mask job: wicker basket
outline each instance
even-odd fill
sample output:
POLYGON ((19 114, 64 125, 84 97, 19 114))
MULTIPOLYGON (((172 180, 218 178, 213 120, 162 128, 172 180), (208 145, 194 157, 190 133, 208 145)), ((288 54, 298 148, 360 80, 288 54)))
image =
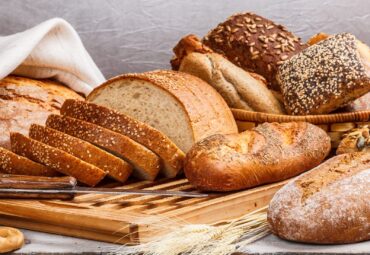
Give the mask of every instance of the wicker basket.
POLYGON ((232 109, 233 114, 238 126, 240 132, 250 129, 261 123, 268 122, 303 122, 301 121, 309 122, 318 126, 325 130, 331 138, 332 144, 332 148, 337 148, 339 143, 342 138, 343 134, 347 132, 353 128, 365 125, 370 125, 370 111, 363 111, 347 113, 330 114, 322 115, 291 116, 289 115, 279 115, 256 112, 251 112, 239 109, 232 109))

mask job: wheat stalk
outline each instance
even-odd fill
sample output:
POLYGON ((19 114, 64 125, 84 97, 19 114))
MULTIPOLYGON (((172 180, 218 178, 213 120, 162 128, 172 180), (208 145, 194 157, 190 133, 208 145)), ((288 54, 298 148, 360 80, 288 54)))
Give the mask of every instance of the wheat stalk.
POLYGON ((114 254, 127 254, 160 255, 173 255, 184 254, 195 255, 204 254, 227 255, 236 251, 239 246, 248 244, 261 238, 269 233, 266 213, 267 207, 265 207, 247 214, 237 219, 231 221, 223 222, 213 226, 204 224, 187 224, 172 230, 170 233, 157 237, 146 243, 131 247, 125 246, 125 248, 117 250, 114 254))

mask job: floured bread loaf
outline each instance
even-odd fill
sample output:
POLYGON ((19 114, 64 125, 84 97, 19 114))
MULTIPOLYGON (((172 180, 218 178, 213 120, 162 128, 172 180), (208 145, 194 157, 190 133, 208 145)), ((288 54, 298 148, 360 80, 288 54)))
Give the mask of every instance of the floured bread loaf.
POLYGON ((333 243, 346 243, 357 242, 370 239, 370 153, 359 152, 340 155, 330 159, 309 172, 300 176, 289 183, 276 193, 270 203, 268 211, 268 221, 272 232, 282 238, 299 242, 328 244, 333 243))
POLYGON ((226 103, 223 99, 212 87, 202 80, 194 76, 184 73, 172 71, 154 71, 145 73, 122 75, 109 80, 98 88, 94 89, 88 97, 88 101, 115 109, 149 125, 162 132, 170 138, 182 151, 187 152, 195 142, 213 134, 222 134, 237 133, 237 127, 232 114, 226 103))

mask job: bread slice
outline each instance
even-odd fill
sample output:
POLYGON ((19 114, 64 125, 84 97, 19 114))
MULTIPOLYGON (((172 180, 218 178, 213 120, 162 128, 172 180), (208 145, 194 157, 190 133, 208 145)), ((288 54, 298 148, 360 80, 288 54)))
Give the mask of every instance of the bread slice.
POLYGON ((83 161, 61 150, 42 143, 33 139, 27 137, 19 133, 10 133, 12 151, 44 165, 64 174, 69 175, 75 178, 79 181, 90 186, 94 186, 98 183, 105 177, 106 173, 99 168, 83 161))
POLYGON ((35 162, 29 159, 22 156, 16 154, 4 148, 0 147, 0 172, 2 173, 18 175, 42 176, 52 177, 60 175, 58 172, 41 164, 35 162))
POLYGON ((80 139, 50 128, 35 124, 32 124, 29 133, 30 138, 34 139, 51 146, 62 150, 74 156, 103 170, 111 177, 121 182, 125 182, 132 172, 132 166, 123 160, 91 144, 80 139))
POLYGON ((91 92, 87 99, 90 102, 112 108, 117 110, 151 126, 160 131, 170 138, 182 151, 188 152, 194 143, 213 134, 222 134, 237 133, 237 127, 232 114, 226 103, 216 90, 204 81, 194 76, 181 72, 160 70, 156 71, 137 74, 126 74, 111 79, 91 92))
POLYGON ((88 122, 60 115, 50 115, 46 123, 47 126, 92 143, 121 157, 129 161, 135 168, 133 174, 140 179, 150 180, 154 180, 160 170, 161 164, 160 158, 151 151, 140 144, 125 136, 88 122))
POLYGON ((94 104, 75 100, 68 100, 62 105, 61 114, 86 121, 88 121, 119 133, 129 137, 139 143, 145 146, 157 154, 163 160, 164 168, 162 168, 163 174, 167 177, 175 177, 182 167, 185 155, 169 138, 157 130, 149 126, 130 117, 108 108, 94 104))

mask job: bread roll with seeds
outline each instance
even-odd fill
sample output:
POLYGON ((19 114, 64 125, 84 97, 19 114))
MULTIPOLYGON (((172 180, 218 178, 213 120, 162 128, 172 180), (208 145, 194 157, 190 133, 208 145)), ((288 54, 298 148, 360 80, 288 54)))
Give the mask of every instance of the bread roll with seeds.
POLYGON ((41 176, 53 177, 60 174, 56 171, 43 165, 33 161, 25 157, 16 154, 4 148, 0 147, 0 173, 12 174, 17 175, 41 176))
POLYGON ((369 48, 365 45, 358 42, 354 36, 348 33, 342 33, 328 38, 306 49, 302 52, 294 56, 289 60, 284 62, 279 68, 277 78, 281 86, 286 110, 291 114, 296 115, 323 114, 329 113, 370 91, 370 60, 366 57, 369 52, 369 48))
POLYGON ((120 182, 125 182, 132 173, 132 166, 125 161, 89 143, 51 128, 44 127, 36 124, 32 124, 29 133, 30 138, 37 140, 43 143, 62 150, 72 155, 105 171, 112 178, 120 182))
POLYGON ((343 154, 332 158, 310 171, 293 180, 286 185, 275 194, 269 205, 268 212, 268 221, 271 231, 275 234, 284 239, 295 241, 308 243, 331 244, 339 244, 357 242, 370 239, 370 153, 358 153, 353 153, 343 154))
POLYGON ((44 165, 54 170, 66 175, 69 175, 75 178, 79 181, 90 186, 94 186, 100 182, 105 177, 106 173, 101 169, 83 161, 61 150, 42 143, 33 139, 27 137, 19 133, 10 133, 12 151, 44 165))
POLYGON ((263 76, 268 81, 271 88, 277 91, 281 91, 275 77, 278 65, 289 58, 307 47, 307 45, 303 44, 299 38, 287 30, 284 26, 276 24, 274 22, 252 13, 241 13, 232 16, 212 30, 203 38, 203 43, 214 51, 223 55, 233 63, 248 71, 254 72, 263 76))
POLYGON ((92 123, 60 115, 50 115, 47 120, 46 125, 49 127, 86 141, 102 148, 126 160, 134 166, 134 170, 133 175, 140 179, 149 180, 154 180, 161 168, 161 162, 159 157, 151 151, 145 147, 126 136, 112 131, 92 123))

